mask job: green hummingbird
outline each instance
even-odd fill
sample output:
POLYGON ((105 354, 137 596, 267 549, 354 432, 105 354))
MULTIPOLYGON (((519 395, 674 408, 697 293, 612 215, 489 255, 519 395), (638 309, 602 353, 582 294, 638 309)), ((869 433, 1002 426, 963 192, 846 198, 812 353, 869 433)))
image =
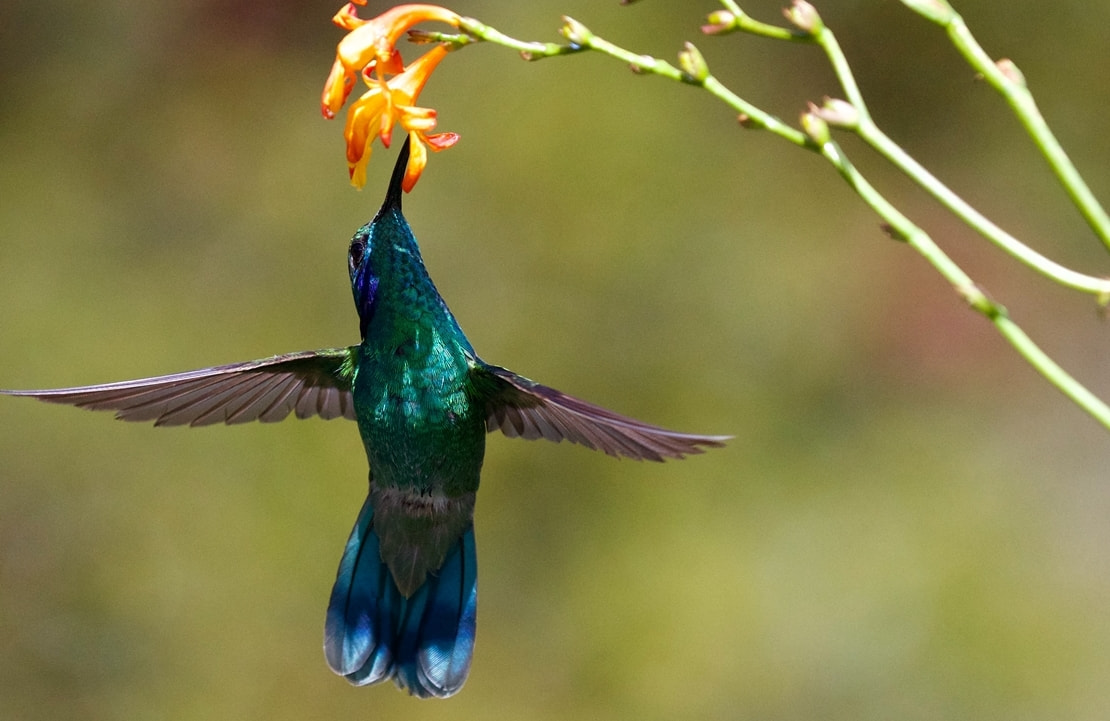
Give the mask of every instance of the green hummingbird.
POLYGON ((384 203, 372 220, 358 229, 349 245, 348 266, 362 342, 350 347, 300 352, 152 378, 73 388, 0 392, 95 410, 115 410, 117 419, 189 426, 279 421, 288 416, 355 419, 369 460, 369 492, 342 556, 326 616, 324 652, 330 668, 358 686, 390 680, 417 697, 448 697, 459 690, 468 676, 475 636, 477 579, 473 516, 487 433, 497 429, 510 437, 575 442, 614 456, 661 461, 722 445, 729 437, 679 433, 637 421, 570 396, 479 359, 428 275, 411 228, 402 214, 402 181, 410 149, 407 140, 399 155, 384 203))

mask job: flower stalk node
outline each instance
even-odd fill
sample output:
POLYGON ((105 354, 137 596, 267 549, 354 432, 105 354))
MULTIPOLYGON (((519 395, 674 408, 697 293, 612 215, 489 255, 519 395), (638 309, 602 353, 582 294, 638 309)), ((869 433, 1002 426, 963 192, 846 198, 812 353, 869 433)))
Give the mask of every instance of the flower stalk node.
POLYGON ((1013 61, 1007 58, 997 60, 996 65, 1003 75, 1012 83, 1022 88, 1027 88, 1027 82, 1025 76, 1013 61))

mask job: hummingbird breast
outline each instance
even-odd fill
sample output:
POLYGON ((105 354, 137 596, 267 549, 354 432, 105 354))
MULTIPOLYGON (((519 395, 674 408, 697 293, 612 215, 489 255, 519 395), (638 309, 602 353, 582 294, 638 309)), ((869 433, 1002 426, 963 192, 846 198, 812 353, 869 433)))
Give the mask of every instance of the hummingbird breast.
POLYGON ((451 547, 472 524, 474 504, 484 452, 486 430, 484 408, 475 403, 469 388, 469 368, 463 347, 432 329, 413 331, 402 343, 372 346, 364 341, 355 377, 353 391, 357 418, 370 466, 370 492, 374 515, 372 523, 380 539, 381 555, 403 595, 410 596, 422 585, 428 573, 438 571, 451 547))

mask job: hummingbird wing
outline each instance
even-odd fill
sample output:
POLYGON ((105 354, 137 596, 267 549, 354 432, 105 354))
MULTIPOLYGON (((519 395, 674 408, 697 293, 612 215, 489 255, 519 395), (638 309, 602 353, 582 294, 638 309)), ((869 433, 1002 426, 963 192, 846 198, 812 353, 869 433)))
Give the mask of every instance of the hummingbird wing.
POLYGON ((299 419, 317 415, 325 419, 340 417, 355 419, 351 390, 356 347, 291 353, 258 360, 220 366, 151 378, 88 386, 45 390, 0 390, 5 395, 33 397, 46 402, 67 404, 93 410, 115 410, 117 419, 132 421, 154 421, 156 425, 185 425, 196 426, 220 423, 232 424, 259 420, 265 422, 280 421, 294 411, 299 419))
POLYGON ((703 452, 705 447, 721 447, 731 436, 714 436, 680 433, 645 423, 616 413, 540 384, 500 367, 476 361, 470 372, 481 395, 486 400, 487 431, 501 430, 506 436, 533 439, 542 438, 556 442, 567 440, 615 456, 623 456, 638 460, 660 461, 703 452))

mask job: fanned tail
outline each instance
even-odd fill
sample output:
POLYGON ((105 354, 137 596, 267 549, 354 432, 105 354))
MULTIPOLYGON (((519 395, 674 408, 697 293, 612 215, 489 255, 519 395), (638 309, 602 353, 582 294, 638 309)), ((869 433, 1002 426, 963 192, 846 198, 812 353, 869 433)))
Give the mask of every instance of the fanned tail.
POLYGON ((368 497, 348 542, 340 565, 328 608, 325 632, 325 654, 330 668, 356 685, 369 685, 392 678, 399 687, 418 697, 448 697, 460 690, 468 675, 474 645, 476 613, 476 553, 472 527, 468 528, 446 557, 443 566, 409 598, 402 596, 380 554, 379 539, 373 527, 373 510, 368 497))

